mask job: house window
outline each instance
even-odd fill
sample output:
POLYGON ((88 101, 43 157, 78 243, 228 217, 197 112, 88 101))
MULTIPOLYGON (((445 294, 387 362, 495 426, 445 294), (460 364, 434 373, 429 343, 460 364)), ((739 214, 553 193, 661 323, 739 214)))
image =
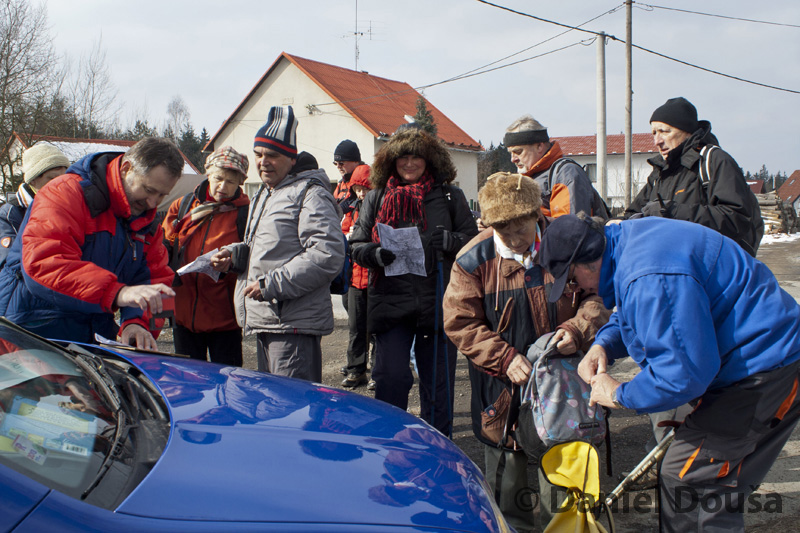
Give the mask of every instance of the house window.
POLYGON ((261 185, 261 183, 246 183, 244 184, 245 192, 249 198, 253 199, 258 190, 261 185))
POLYGON ((597 181, 597 165, 595 164, 590 164, 585 164, 584 168, 592 183, 596 183, 597 181))

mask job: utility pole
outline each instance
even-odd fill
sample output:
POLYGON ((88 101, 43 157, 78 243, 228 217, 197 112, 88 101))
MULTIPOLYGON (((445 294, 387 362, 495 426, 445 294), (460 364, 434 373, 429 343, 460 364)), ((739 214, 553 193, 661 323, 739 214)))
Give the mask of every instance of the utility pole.
POLYGON ((355 70, 357 73, 358 69, 359 50, 358 45, 359 36, 358 29, 358 0, 355 0, 355 20, 354 31, 355 53, 355 70))
POLYGON ((633 0, 625 0, 626 10, 626 67, 625 112, 625 147, 624 170, 625 187, 624 198, 624 206, 627 208, 632 201, 632 4, 633 0))
POLYGON ((606 110, 606 87, 605 46, 606 36, 602 31, 597 37, 597 59, 596 63, 597 73, 596 106, 597 119, 596 138, 596 160, 597 182, 599 193, 603 200, 607 202, 607 133, 606 110))

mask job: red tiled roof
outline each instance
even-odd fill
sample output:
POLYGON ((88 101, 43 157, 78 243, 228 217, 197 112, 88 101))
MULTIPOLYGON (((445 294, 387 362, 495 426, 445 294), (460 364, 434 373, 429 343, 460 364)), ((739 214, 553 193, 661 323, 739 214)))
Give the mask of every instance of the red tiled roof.
MULTIPOLYGON (((131 140, 105 139, 84 139, 43 135, 34 134, 28 135, 19 133, 15 131, 9 139, 3 151, 8 150, 15 138, 26 149, 40 141, 59 143, 90 144, 117 146, 129 148, 133 146, 136 142, 131 140), (27 141, 29 137, 30 143, 27 141)), ((189 166, 196 174, 203 174, 188 158, 185 154, 181 151, 185 164, 189 166)))
POLYGON ((752 180, 746 181, 751 191, 755 194, 763 194, 765 189, 764 184, 764 180, 754 179, 756 180, 752 180))
MULTIPOLYGON (((42 135, 32 134, 34 135, 30 135, 31 144, 34 144, 40 141, 53 142, 83 143, 98 144, 112 145, 130 147, 134 145, 136 141, 126 140, 102 139, 83 139, 42 135)), ((23 145, 24 146, 28 147, 26 141, 25 143, 17 132, 14 133, 23 145)))
MULTIPOLYGON (((596 135, 584 136, 555 137, 551 139, 559 142, 563 153, 567 156, 588 155, 596 155, 596 135)), ((657 153, 651 133, 634 133, 632 136, 632 153, 657 153)), ((624 146, 625 136, 622 134, 615 134, 611 135, 607 135, 607 154, 624 154, 625 150, 624 146)))
POLYGON ((791 203, 795 202, 800 196, 800 170, 795 170, 778 190, 777 194, 784 202, 791 203))
MULTIPOLYGON (((332 102, 318 102, 317 107, 324 111, 327 104, 335 103, 343 107, 375 137, 389 136, 399 126, 406 123, 405 115, 413 116, 416 112, 416 103, 420 94, 407 83, 388 79, 291 55, 283 52, 209 141, 208 147, 212 146, 217 137, 271 73, 282 59, 289 61, 304 73, 332 98, 332 102)), ((478 151, 483 150, 480 145, 426 99, 427 108, 433 116, 438 132, 438 136, 448 145, 459 148, 478 151)))

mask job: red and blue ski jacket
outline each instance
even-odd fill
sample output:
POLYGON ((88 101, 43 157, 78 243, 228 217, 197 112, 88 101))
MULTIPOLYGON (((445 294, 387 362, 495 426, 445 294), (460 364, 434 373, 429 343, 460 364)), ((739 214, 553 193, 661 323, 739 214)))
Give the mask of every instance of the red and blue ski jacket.
MULTIPOLYGON (((114 318, 116 296, 123 286, 162 283, 171 285, 174 274, 168 265, 168 255, 163 243, 162 229, 155 220, 155 208, 137 216, 132 216, 120 173, 122 153, 93 153, 74 163, 64 174, 40 190, 28 211, 19 232, 22 237, 15 240, 0 276, 0 313, 17 324, 49 338, 87 342, 93 342, 95 333, 114 340, 118 330, 114 318)), ((123 327, 135 322, 150 330, 149 317, 137 308, 126 307, 119 309, 123 327)))

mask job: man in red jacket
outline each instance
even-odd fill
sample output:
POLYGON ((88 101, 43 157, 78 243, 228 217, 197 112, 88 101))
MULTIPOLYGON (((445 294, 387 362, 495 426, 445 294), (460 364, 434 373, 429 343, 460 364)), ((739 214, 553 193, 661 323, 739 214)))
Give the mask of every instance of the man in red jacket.
POLYGON ((84 157, 39 191, 12 247, 0 277, 0 314, 35 333, 52 338, 92 343, 96 334, 113 339, 119 334, 123 343, 147 349, 157 349, 154 334, 150 330, 150 316, 163 310, 162 298, 175 296, 170 287, 174 274, 167 264, 167 251, 162 242, 162 230, 155 220, 157 206, 172 189, 181 175, 184 164, 182 154, 170 140, 146 137, 125 153, 94 153, 84 157), (116 325, 113 314, 120 310, 122 328, 116 325))

